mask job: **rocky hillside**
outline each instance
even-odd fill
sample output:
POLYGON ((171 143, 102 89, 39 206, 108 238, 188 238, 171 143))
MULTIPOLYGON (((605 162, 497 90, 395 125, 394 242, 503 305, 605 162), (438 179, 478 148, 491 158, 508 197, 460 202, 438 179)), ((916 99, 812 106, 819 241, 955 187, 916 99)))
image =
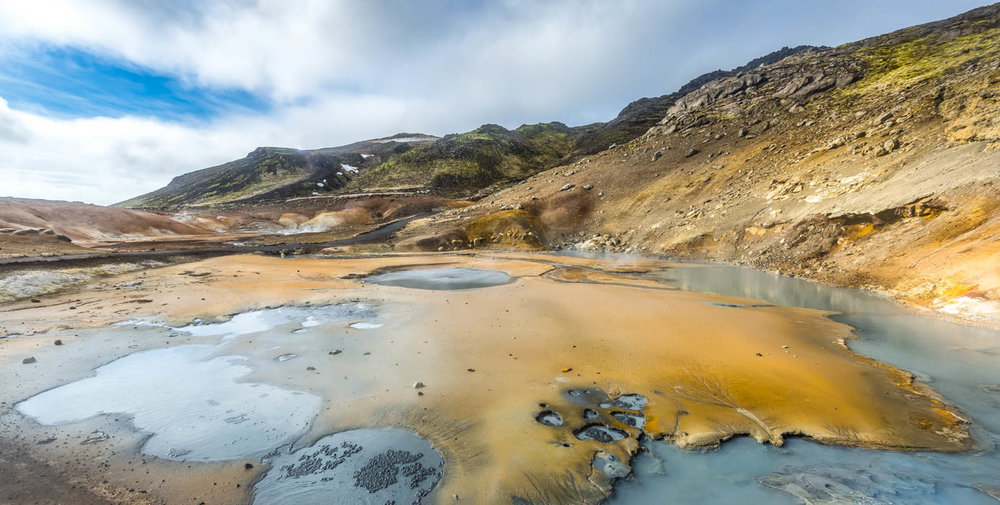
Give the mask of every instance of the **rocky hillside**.
POLYGON ((718 70, 695 78, 676 92, 656 98, 643 98, 630 104, 610 122, 574 127, 557 122, 524 125, 512 130, 491 123, 466 133, 452 134, 439 138, 427 135, 405 133, 386 138, 359 142, 342 147, 307 150, 273 147, 259 147, 242 159, 175 177, 165 188, 116 204, 120 207, 159 210, 173 210, 191 207, 219 207, 242 206, 284 201, 290 198, 331 193, 412 190, 422 190, 457 197, 478 197, 496 190, 496 185, 518 181, 539 172, 635 139, 657 124, 677 101, 709 82, 730 76, 798 54, 822 49, 810 45, 782 49, 729 71, 718 70))
POLYGON ((690 258, 744 263, 843 285, 871 287, 892 292, 902 299, 969 317, 996 318, 1000 311, 1000 190, 1000 3, 952 18, 833 48, 809 48, 790 52, 786 57, 703 82, 669 100, 658 121, 640 137, 536 175, 464 209, 455 209, 408 227, 396 247, 441 250, 481 247, 574 247, 615 251, 637 251, 690 258))
POLYGON ((402 133, 391 137, 359 142, 339 147, 310 150, 273 147, 259 147, 241 159, 175 177, 166 187, 117 204, 118 208, 177 209, 188 207, 214 207, 284 200, 293 197, 325 194, 344 187, 361 171, 378 165, 395 154, 406 151, 421 144, 433 142, 437 138, 429 135, 402 133))
POLYGON ((728 71, 718 70, 704 74, 692 80, 673 93, 653 98, 642 98, 629 104, 611 121, 598 125, 578 138, 575 147, 575 154, 582 155, 594 154, 615 145, 627 143, 644 134, 652 127, 658 124, 675 102, 712 81, 736 75, 763 65, 770 64, 799 53, 824 49, 813 46, 799 46, 792 48, 786 47, 762 57, 753 60, 744 65, 728 71))

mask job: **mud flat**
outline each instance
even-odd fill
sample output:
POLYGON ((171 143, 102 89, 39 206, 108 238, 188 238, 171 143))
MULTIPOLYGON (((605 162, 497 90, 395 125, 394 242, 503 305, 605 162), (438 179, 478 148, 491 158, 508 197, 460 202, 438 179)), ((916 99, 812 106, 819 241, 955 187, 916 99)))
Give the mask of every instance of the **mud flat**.
POLYGON ((675 289, 656 275, 673 264, 650 259, 608 260, 521 254, 408 255, 333 259, 232 256, 144 271, 141 284, 128 284, 134 274, 99 280, 83 290, 5 305, 0 313, 9 332, 25 336, 0 340, 0 380, 13 386, 0 393, 0 439, 20 443, 34 457, 66 469, 60 478, 117 500, 138 488, 149 503, 185 503, 210 497, 213 503, 276 503, 277 490, 296 487, 296 474, 312 483, 301 491, 335 481, 349 483, 348 494, 365 488, 362 469, 377 458, 396 471, 396 481, 371 484, 402 503, 550 503, 598 503, 612 495, 615 481, 627 475, 642 436, 686 448, 708 448, 742 435, 779 447, 790 434, 832 444, 871 448, 958 452, 976 447, 964 415, 907 372, 854 353, 846 345, 852 327, 831 320, 824 312, 675 289), (372 277, 391 274, 418 282, 410 287, 377 284, 372 277), (234 434, 231 444, 213 445, 198 437, 213 431, 234 434), (390 456, 378 444, 397 435, 404 439, 390 456), (129 391, 126 386, 143 390, 98 400, 100 391, 129 391), (157 398, 188 407, 157 410, 157 398), (450 281, 435 285, 433 279, 444 268, 450 281), (65 402, 74 407, 63 412, 53 406, 65 402), (293 420, 273 425, 279 414, 293 420), (427 477, 409 487, 415 474, 427 477), (306 462, 303 472, 286 471, 306 462), (357 433, 366 443, 349 440, 357 433))

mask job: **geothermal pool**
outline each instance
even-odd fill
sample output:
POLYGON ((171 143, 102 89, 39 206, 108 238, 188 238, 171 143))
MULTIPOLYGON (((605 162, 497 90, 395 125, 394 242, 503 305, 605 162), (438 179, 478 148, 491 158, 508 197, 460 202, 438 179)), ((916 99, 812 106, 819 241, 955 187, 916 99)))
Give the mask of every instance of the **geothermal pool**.
POLYGON ((928 383, 971 417, 980 450, 954 454, 868 450, 820 445, 805 439, 792 439, 783 447, 763 446, 744 438, 725 443, 718 450, 692 453, 661 442, 648 442, 650 453, 640 454, 634 463, 634 478, 619 485, 613 504, 661 503, 727 503, 822 504, 846 503, 883 504, 997 504, 1000 500, 1000 332, 922 316, 887 299, 855 289, 835 288, 746 268, 714 265, 691 265, 654 274, 684 289, 750 298, 776 304, 839 312, 831 317, 854 327, 860 339, 850 342, 851 347, 861 353, 912 372, 920 381, 928 383))
POLYGON ((190 490, 209 485, 211 502, 267 504, 350 503, 729 503, 996 503, 1000 494, 1000 366, 1000 333, 923 317, 875 296, 734 267, 674 264, 650 259, 513 254, 374 258, 357 260, 218 258, 183 267, 207 274, 184 278, 169 269, 152 270, 135 292, 70 297, 73 310, 29 307, 18 313, 27 336, 0 340, 5 390, 0 411, 0 437, 17 437, 49 460, 104 462, 96 469, 74 471, 74 480, 147 489, 170 504, 191 501, 190 490), (905 373, 851 354, 840 344, 850 333, 849 324, 861 339, 848 341, 851 349, 909 372, 935 391, 897 386, 905 373), (142 465, 171 479, 134 476, 142 465), (127 301, 140 296, 153 309, 135 310, 127 301), (838 446, 917 447, 915 452, 838 446), (962 424, 938 393, 971 422, 962 424), (87 327, 53 326, 86 320, 98 322, 87 327), (830 318, 801 308, 839 312, 830 318), (29 352, 38 363, 19 363, 29 352))

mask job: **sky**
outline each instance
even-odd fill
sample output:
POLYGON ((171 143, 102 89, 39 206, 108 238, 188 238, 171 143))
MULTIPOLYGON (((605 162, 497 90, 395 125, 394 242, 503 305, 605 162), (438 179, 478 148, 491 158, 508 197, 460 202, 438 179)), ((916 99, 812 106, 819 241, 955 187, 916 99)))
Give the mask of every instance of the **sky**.
POLYGON ((177 175, 243 157, 257 146, 328 147, 405 132, 443 134, 467 131, 489 122, 513 128, 526 123, 560 121, 572 126, 610 120, 628 103, 640 97, 666 95, 705 71, 732 68, 782 47, 804 44, 834 46, 916 24, 942 19, 982 5, 983 0, 841 0, 833 3, 795 0, 385 0, 32 0, 0 0, 0 195, 111 204, 162 187, 177 175))

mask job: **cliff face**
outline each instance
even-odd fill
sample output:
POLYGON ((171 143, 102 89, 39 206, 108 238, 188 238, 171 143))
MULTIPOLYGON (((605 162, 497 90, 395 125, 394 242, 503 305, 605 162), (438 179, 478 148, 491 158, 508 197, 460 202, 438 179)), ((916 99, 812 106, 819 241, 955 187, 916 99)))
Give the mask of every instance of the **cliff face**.
POLYGON ((709 81, 675 99, 658 123, 637 139, 540 174, 481 201, 478 206, 450 212, 405 232, 400 247, 440 249, 518 245, 526 247, 564 246, 621 251, 637 251, 689 258, 745 263, 842 285, 870 287, 890 291, 902 299, 961 315, 995 320, 1000 312, 1000 213, 1000 34, 1000 6, 995 4, 949 19, 834 48, 801 50, 786 58, 709 81))

